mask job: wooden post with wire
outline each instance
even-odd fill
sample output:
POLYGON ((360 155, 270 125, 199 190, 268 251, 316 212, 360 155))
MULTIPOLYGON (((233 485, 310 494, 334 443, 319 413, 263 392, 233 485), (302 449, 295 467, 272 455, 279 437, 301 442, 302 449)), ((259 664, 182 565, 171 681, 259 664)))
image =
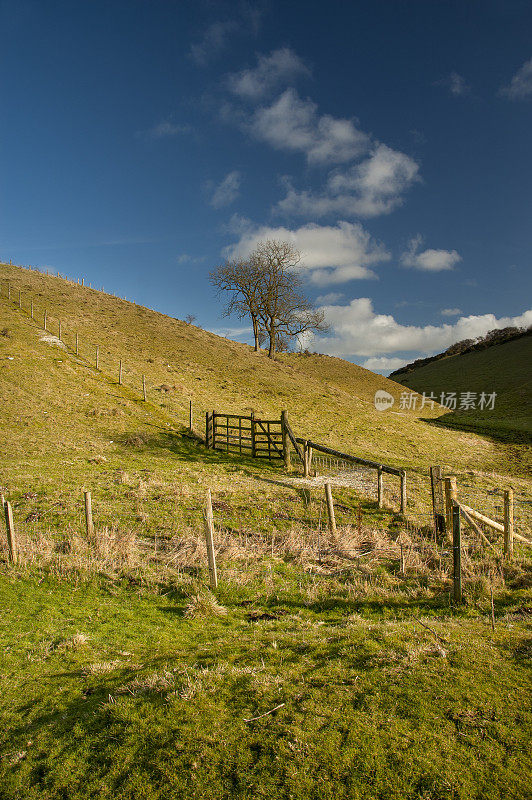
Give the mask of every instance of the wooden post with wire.
POLYGON ((218 584, 214 545, 214 523, 212 507, 211 491, 207 488, 206 504, 204 513, 205 533, 208 560, 210 583, 211 589, 216 589, 218 584))
POLYGON ((512 487, 504 492, 504 553, 508 558, 512 558, 513 554, 514 522, 514 493, 512 487))
POLYGON ((401 495, 400 506, 400 513, 404 515, 406 512, 407 501, 406 478, 406 471, 402 469, 400 477, 400 491, 401 495))
POLYGON ((431 488, 433 511, 434 531, 435 537, 441 536, 445 536, 446 528, 446 522, 444 498, 443 494, 442 475, 442 470, 441 466, 431 466, 430 470, 431 488))
POLYGON ((334 535, 336 534, 336 524, 334 506, 331 487, 331 483, 325 483, 325 493, 327 509, 328 516, 329 528, 330 532, 334 535))
POLYGON ((145 376, 143 373, 142 377, 142 381, 143 399, 145 403, 146 401, 146 383, 145 376))
POLYGON ((379 509, 383 507, 383 472, 380 466, 377 471, 377 503, 379 509))
POLYGON ((94 538, 94 530, 92 514, 92 508, 91 493, 88 491, 84 491, 84 501, 85 515, 87 538, 92 541, 94 538))
POLYGON ((7 538, 10 562, 16 565, 18 562, 18 557, 12 510, 11 505, 9 501, 4 501, 4 509, 7 532, 7 538))
POLYGON ((457 502, 457 491, 456 476, 447 476, 444 481, 445 489, 445 504, 446 528, 449 535, 453 528, 453 501, 457 502))
POLYGON ((461 535, 460 506, 454 499, 452 502, 451 512, 453 539, 453 602, 458 605, 462 603, 462 586, 461 563, 461 535))

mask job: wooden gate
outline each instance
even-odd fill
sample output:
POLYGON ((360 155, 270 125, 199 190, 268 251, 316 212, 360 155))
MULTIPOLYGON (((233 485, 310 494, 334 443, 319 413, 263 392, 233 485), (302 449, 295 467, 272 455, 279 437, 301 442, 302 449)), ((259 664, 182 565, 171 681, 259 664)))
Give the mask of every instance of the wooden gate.
POLYGON ((220 413, 216 411, 206 413, 206 447, 258 458, 277 459, 286 459, 284 442, 286 438, 283 434, 284 427, 283 418, 275 420, 267 420, 256 418, 253 413, 249 415, 240 415, 220 413))

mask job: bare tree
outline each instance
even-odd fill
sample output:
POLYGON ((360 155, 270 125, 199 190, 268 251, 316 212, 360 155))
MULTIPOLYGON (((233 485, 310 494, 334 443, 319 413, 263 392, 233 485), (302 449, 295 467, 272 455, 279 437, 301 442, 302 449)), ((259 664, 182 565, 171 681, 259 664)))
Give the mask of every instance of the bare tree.
POLYGON ((188 325, 192 325, 196 319, 196 316, 191 314, 190 314, 186 316, 185 320, 188 325))
POLYGON ((251 319, 253 330, 255 351, 259 350, 261 331, 261 323, 258 308, 258 294, 261 277, 253 259, 244 260, 240 259, 237 260, 228 260, 223 264, 214 269, 209 276, 210 282, 220 291, 226 291, 230 293, 230 298, 224 312, 224 316, 235 314, 241 319, 249 315, 251 319))
POLYGON ((301 259, 301 254, 293 244, 287 241, 265 240, 260 242, 250 257, 256 272, 260 277, 256 297, 256 307, 259 318, 269 338, 269 357, 274 358, 277 350, 286 349, 289 341, 308 331, 326 331, 328 327, 325 322, 324 313, 314 308, 302 290, 303 282, 296 268, 301 259))

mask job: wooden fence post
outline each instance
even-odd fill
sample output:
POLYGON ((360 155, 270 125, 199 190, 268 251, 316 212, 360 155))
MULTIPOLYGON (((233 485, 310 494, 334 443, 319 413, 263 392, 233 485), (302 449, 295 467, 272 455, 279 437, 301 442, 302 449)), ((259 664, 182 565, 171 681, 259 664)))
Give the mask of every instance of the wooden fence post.
POLYGON ((449 533, 453 530, 453 501, 457 501, 457 491, 456 476, 449 476, 445 478, 445 497, 446 519, 446 528, 449 533))
POLYGON ((377 503, 379 509, 383 507, 383 474, 382 469, 380 466, 377 471, 377 503))
POLYGON ((216 589, 218 584, 214 545, 214 524, 212 506, 211 493, 209 488, 207 492, 205 512, 204 516, 205 524, 205 531, 207 551, 209 571, 211 589, 216 589))
POLYGON ((81 281, 81 285, 84 286, 84 278, 82 278, 81 281))
POLYGON ((143 373, 142 380, 143 398, 144 402, 146 402, 146 385, 145 376, 143 373))
POLYGON ((328 513, 329 529, 332 534, 336 534, 336 523, 335 518, 334 505, 332 496, 332 492, 330 483, 325 483, 325 491, 327 510, 328 513))
POLYGON ((434 528, 435 536, 442 535, 444 536, 446 532, 446 521, 444 499, 442 481, 442 470, 441 466, 431 466, 430 470, 431 488, 433 511, 434 528))
POLYGON ((251 419, 251 454, 252 458, 256 458, 256 437, 255 420, 255 416, 254 411, 251 411, 250 417, 251 419))
POLYGON ((304 470, 303 475, 304 479, 309 477, 309 465, 308 454, 309 448, 307 439, 303 444, 303 453, 304 457, 303 470, 304 470))
POLYGON ((99 345, 97 345, 96 348, 96 354, 95 363, 96 369, 99 369, 99 345))
POLYGON ((190 399, 189 404, 189 431, 192 432, 193 428, 193 403, 192 399, 190 399))
POLYGON ((504 492, 504 554, 511 558, 513 554, 514 519, 514 493, 512 488, 504 492))
POLYGON ((18 557, 15 534, 12 511, 11 505, 9 501, 4 502, 4 509, 7 532, 7 538, 9 553, 9 559, 15 566, 18 562, 18 557))
POLYGON ((80 355, 79 354, 79 343, 78 334, 76 331, 75 340, 75 348, 76 356, 80 355))
POLYGON ((401 498, 400 509, 400 513, 404 515, 406 512, 407 501, 406 478, 406 471, 402 469, 400 477, 400 488, 401 498))
POLYGON ((211 439, 212 445, 212 449, 216 449, 216 429, 215 425, 216 419, 216 410, 213 409, 212 414, 212 435, 211 439))
POLYGON ((89 540, 93 540, 94 536, 94 531, 92 515, 92 509, 91 494, 89 491, 85 491, 84 494, 85 516, 87 536, 89 540))
POLYGON ((461 535, 460 508, 456 500, 453 500, 451 514, 452 520, 453 542, 453 597, 454 603, 458 605, 462 603, 462 590, 461 567, 461 535))
POLYGON ((288 421, 288 414, 286 410, 281 411, 282 446, 284 463, 286 470, 290 471, 291 465, 288 430, 287 431, 288 421))

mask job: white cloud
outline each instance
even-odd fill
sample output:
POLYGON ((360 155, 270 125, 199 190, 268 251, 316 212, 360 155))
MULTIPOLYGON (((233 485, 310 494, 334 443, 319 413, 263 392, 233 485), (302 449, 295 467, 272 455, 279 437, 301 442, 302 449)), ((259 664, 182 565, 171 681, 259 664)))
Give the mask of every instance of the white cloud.
POLYGON ((440 311, 440 315, 449 317, 452 316, 457 316, 461 314, 463 314, 462 313, 461 309, 457 308, 445 308, 440 311))
POLYGON ((360 224, 341 221, 335 226, 321 226, 314 224, 309 224, 293 230, 282 227, 255 226, 237 216, 239 242, 224 249, 224 255, 229 258, 248 255, 257 245, 260 240, 267 239, 287 240, 293 242, 302 254, 302 261, 298 269, 307 274, 311 282, 319 286, 342 283, 355 279, 376 277, 369 266, 390 260, 390 255, 382 244, 375 241, 360 224))
POLYGON ((322 307, 334 333, 329 337, 316 337, 312 344, 313 348, 321 352, 333 355, 355 355, 369 357, 400 352, 415 352, 432 353, 442 351, 457 341, 469 338, 476 338, 495 328, 503 328, 508 326, 525 327, 532 324, 532 309, 516 317, 496 318, 494 314, 474 315, 460 318, 453 324, 419 326, 411 325, 403 325, 397 322, 392 315, 376 314, 370 298, 355 298, 347 305, 328 305, 322 307))
POLYGON ((305 76, 310 75, 310 71, 300 58, 288 47, 284 47, 271 52, 269 56, 257 55, 257 67, 230 74, 227 79, 227 84, 230 91, 242 98, 256 100, 281 83, 289 81, 300 75, 305 76))
POLYGON ((215 189, 210 200, 210 204, 217 209, 230 205, 238 197, 241 180, 241 173, 235 170, 227 174, 225 178, 221 182, 215 189))
POLYGON ((143 136, 152 139, 158 139, 172 137, 192 132, 192 127, 187 124, 175 124, 169 121, 164 121, 155 125, 151 128, 143 132, 139 132, 138 136, 143 136))
POLYGON ((372 371, 383 372, 387 373, 398 369, 408 363, 408 361, 402 358, 381 356, 382 357, 373 357, 366 360, 362 365, 365 368, 372 371))
POLYGON ((501 93, 512 99, 523 99, 532 95, 532 58, 523 64, 517 72, 512 78, 509 85, 501 90, 501 93))
POLYGON ((329 115, 318 115, 316 104, 309 100, 302 100, 294 89, 289 88, 269 106, 262 106, 255 110, 248 128, 255 137, 277 149, 304 152, 310 164, 342 163, 352 160, 367 151, 370 141, 368 135, 359 130, 352 120, 335 118, 329 115))
POLYGON ((318 296, 315 303, 323 305, 333 304, 337 302, 343 298, 344 294, 340 292, 331 292, 326 294, 318 296))
POLYGON ((248 3, 241 3, 238 9, 238 17, 230 20, 222 21, 217 21, 208 26, 199 41, 190 45, 189 56, 197 65, 202 67, 206 66, 223 52, 227 47, 231 36, 235 33, 256 35, 260 25, 261 10, 248 3))
POLYGON ((243 337, 247 337, 252 335, 252 330, 251 326, 243 326, 241 327, 226 327, 216 328, 210 329, 212 333, 230 339, 243 337))
POLYGON ((464 78, 456 72, 454 70, 446 77, 436 82, 436 85, 445 86, 453 96, 464 96, 470 92, 470 87, 464 78))
POLYGON ((407 250, 401 257, 401 262, 404 266, 432 272, 451 270, 456 264, 462 260, 461 257, 456 250, 444 250, 428 249, 420 251, 423 242, 423 238, 420 234, 410 240, 407 250))
POLYGON ((298 192, 289 185, 286 197, 277 204, 276 211, 294 215, 320 217, 332 214, 340 214, 344 216, 354 216, 371 217, 389 213, 404 202, 402 194, 415 182, 419 180, 419 166, 412 158, 383 144, 377 144, 367 159, 343 172, 337 170, 329 175, 324 192, 320 194, 304 191, 298 192))

